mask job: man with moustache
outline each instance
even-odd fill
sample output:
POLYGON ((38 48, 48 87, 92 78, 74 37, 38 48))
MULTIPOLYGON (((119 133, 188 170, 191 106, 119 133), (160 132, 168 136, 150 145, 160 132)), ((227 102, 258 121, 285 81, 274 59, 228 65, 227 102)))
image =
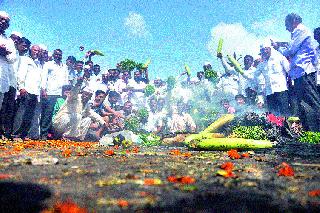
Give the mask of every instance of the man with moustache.
POLYGON ((68 70, 66 65, 62 61, 62 51, 59 49, 55 49, 53 55, 53 61, 50 61, 44 64, 43 71, 41 89, 42 89, 41 108, 42 106, 41 114, 40 129, 40 133, 41 139, 46 140, 48 136, 48 133, 52 132, 52 116, 55 104, 57 100, 60 96, 62 90, 62 86, 69 84, 68 77, 68 70))

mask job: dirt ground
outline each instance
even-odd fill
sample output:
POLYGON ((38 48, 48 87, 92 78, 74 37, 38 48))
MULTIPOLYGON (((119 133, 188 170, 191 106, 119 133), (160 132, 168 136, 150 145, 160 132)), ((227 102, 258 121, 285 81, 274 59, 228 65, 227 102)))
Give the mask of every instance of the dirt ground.
MULTIPOLYGON (((1 142, 0 147, 0 212, 39 212, 43 211, 52 212, 57 209, 58 203, 69 202, 88 212, 212 212, 320 212, 320 196, 313 190, 320 190, 320 146, 288 142, 280 143, 276 148, 249 152, 249 157, 243 157, 239 159, 231 159, 225 151, 197 151, 189 150, 185 147, 160 146, 156 147, 135 147, 123 148, 90 146, 69 148, 68 144, 52 148, 52 146, 22 145, 27 143, 1 142), (294 176, 277 176, 281 165, 284 161, 294 169, 294 176), (232 177, 225 177, 220 166, 228 161, 234 164, 232 177), (42 162, 38 159, 47 159, 47 162, 42 162), (45 163, 49 165, 35 165, 45 163)), ((240 150, 239 154, 248 153, 240 150)))

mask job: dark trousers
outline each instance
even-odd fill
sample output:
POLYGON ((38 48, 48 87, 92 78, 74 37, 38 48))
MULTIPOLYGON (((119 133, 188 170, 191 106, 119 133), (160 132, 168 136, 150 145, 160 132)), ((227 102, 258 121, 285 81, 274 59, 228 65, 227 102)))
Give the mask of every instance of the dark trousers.
POLYGON ((35 107, 38 101, 37 95, 31 94, 28 93, 22 97, 20 97, 18 101, 21 107, 22 105, 25 109, 22 118, 22 122, 19 128, 15 133, 17 135, 21 137, 21 138, 25 138, 28 134, 29 131, 31 127, 32 121, 34 115, 35 109, 35 107))
POLYGON ((0 114, 0 116, 1 130, 7 134, 10 135, 12 134, 13 128, 14 117, 16 112, 16 104, 15 102, 16 90, 15 88, 10 86, 9 91, 5 93, 4 92, 4 96, 0 114))
POLYGON ((299 116, 299 106, 297 98, 297 95, 294 87, 292 86, 294 85, 290 85, 289 88, 288 93, 289 97, 289 101, 291 114, 293 116, 299 116))
POLYGON ((316 83, 316 72, 308 74, 294 80, 294 92, 295 90, 299 110, 298 114, 303 126, 306 130, 313 131, 320 131, 320 95, 316 83))
POLYGON ((48 133, 53 133, 52 128, 52 116, 54 108, 54 106, 57 100, 60 96, 58 95, 48 95, 47 98, 42 98, 41 103, 41 110, 40 129, 40 136, 43 138, 48 136, 48 133))
POLYGON ((288 95, 288 91, 284 91, 282 92, 277 92, 273 94, 269 95, 266 96, 266 102, 268 111, 278 116, 280 115, 283 116, 288 116, 290 115, 289 102, 288 95))

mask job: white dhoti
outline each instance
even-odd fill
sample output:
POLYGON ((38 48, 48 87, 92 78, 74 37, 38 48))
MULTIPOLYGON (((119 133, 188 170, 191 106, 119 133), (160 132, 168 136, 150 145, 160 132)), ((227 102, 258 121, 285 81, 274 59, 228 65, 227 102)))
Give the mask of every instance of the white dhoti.
POLYGON ((56 131, 64 137, 66 137, 75 138, 83 141, 89 129, 90 125, 92 122, 91 118, 87 117, 83 119, 81 114, 69 115, 71 114, 60 114, 58 113, 55 118, 53 122, 53 126, 55 130, 56 131))

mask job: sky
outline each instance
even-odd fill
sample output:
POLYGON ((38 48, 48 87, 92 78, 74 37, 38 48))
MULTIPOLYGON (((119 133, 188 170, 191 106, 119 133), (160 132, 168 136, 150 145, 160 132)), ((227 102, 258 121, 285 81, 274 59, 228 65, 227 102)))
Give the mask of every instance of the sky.
POLYGON ((105 57, 93 56, 93 62, 101 65, 103 71, 115 67, 116 63, 127 58, 143 63, 150 57, 149 74, 151 78, 159 77, 164 78, 171 75, 176 75, 184 71, 184 64, 188 64, 194 77, 197 71, 201 71, 204 63, 209 61, 213 66, 214 70, 221 72, 222 67, 215 55, 219 38, 224 38, 223 51, 224 55, 235 52, 239 55, 251 54, 256 57, 259 49, 259 45, 266 42, 271 38, 277 41, 289 41, 290 33, 284 29, 284 20, 286 15, 293 12, 298 13, 302 18, 304 24, 312 30, 320 25, 320 7, 319 0, 239 0, 117 0, 0 0, 0 9, 8 12, 11 17, 11 26, 7 31, 7 35, 14 31, 19 31, 34 44, 44 43, 48 46, 49 51, 59 48, 63 50, 64 59, 69 55, 77 55, 79 51, 79 45, 83 45, 85 50, 98 49, 104 53, 105 57))

